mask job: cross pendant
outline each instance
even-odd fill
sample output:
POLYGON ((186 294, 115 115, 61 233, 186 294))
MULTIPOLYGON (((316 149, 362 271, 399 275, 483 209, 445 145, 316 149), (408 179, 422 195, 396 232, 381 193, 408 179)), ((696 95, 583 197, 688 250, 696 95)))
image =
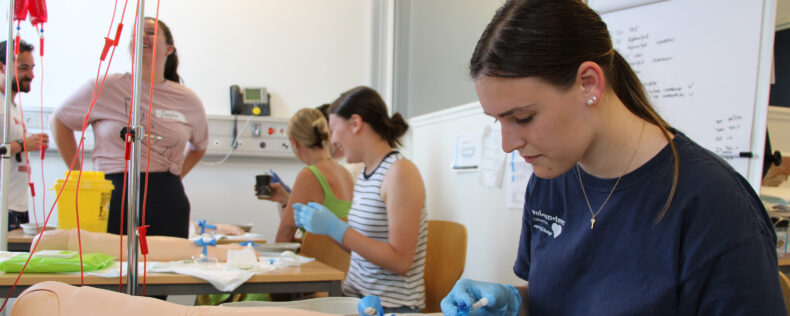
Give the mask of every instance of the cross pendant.
POLYGON ((591 218, 591 227, 590 227, 592 231, 594 228, 594 227, 596 220, 595 218, 591 218))

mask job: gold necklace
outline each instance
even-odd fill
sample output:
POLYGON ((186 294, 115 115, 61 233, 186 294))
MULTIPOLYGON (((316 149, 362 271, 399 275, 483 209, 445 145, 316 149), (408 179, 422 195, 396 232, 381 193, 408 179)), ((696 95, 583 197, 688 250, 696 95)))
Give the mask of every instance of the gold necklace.
POLYGON ((591 215, 591 225, 590 229, 593 231, 596 220, 597 215, 601 212, 605 205, 613 194, 621 179, 625 174, 628 170, 635 157, 637 152, 640 145, 645 126, 644 120, 643 123, 637 145, 628 164, 623 172, 617 179, 613 187, 602 204, 595 213, 594 213, 587 195, 583 184, 579 164, 576 165, 577 172, 579 179, 580 185, 591 215))

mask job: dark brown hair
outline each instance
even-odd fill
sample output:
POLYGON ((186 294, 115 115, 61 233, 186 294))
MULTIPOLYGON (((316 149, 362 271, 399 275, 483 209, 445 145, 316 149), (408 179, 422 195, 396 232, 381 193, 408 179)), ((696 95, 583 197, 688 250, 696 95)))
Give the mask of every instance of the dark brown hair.
POLYGON ((334 114, 342 117, 348 119, 355 114, 360 116, 364 122, 368 123, 374 130, 379 135, 388 142, 389 146, 394 148, 401 145, 399 139, 407 131, 408 125, 399 113, 395 113, 389 118, 386 106, 383 100, 375 90, 369 87, 359 86, 345 92, 329 106, 328 113, 334 114))
MULTIPOLYGON (((18 53, 21 54, 27 52, 32 52, 34 49, 33 45, 32 45, 28 43, 23 40, 20 40, 18 53)), ((6 63, 6 53, 7 43, 6 41, 2 41, 1 43, 0 41, 0 61, 4 66, 6 63)), ((16 42, 12 41, 12 48, 15 48, 15 43, 16 42)))
POLYGON ((317 110, 321 112, 327 121, 328 123, 329 118, 329 114, 328 110, 331 105, 332 104, 326 103, 314 108, 317 110))
MULTIPOLYGON (((173 52, 167 56, 164 69, 164 78, 181 84, 181 78, 177 71, 178 69, 179 62, 176 49, 174 43, 173 36, 168 26, 160 19, 158 22, 158 27, 164 35, 167 44, 173 46, 173 52)), ((153 21, 157 21, 156 19, 149 17, 144 18, 153 21)))
POLYGON ((631 112, 648 122, 658 126, 668 140, 674 156, 674 179, 668 198, 662 211, 657 218, 657 222, 663 218, 668 210, 676 190, 679 171, 678 152, 670 137, 669 124, 661 118, 651 105, 640 81, 627 62, 613 47, 607 27, 598 14, 579 0, 510 0, 497 10, 492 20, 485 29, 476 46, 470 62, 470 75, 475 79, 482 76, 516 78, 521 77, 537 77, 563 90, 570 88, 575 81, 579 66, 586 61, 595 62, 602 68, 607 81, 615 94, 631 112))

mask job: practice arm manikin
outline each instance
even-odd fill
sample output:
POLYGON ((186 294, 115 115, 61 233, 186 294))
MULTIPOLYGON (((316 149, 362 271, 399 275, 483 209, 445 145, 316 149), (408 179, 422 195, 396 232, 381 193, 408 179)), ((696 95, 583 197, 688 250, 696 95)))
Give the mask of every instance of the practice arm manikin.
MULTIPOLYGON (((62 315, 66 316, 113 315, 129 316, 150 315, 227 315, 231 316, 254 315, 328 315, 320 313, 302 310, 274 307, 249 307, 241 308, 213 306, 185 306, 148 297, 132 296, 122 293, 89 287, 80 287, 54 281, 46 281, 31 286, 19 295, 11 311, 11 315, 62 315)), ((189 259, 193 256, 201 253, 203 249, 187 239, 161 236, 151 236, 147 238, 149 248, 148 261, 167 261, 189 259)), ((84 253, 99 252, 119 257, 119 242, 118 235, 81 231, 82 249, 84 253)), ((45 231, 36 250, 78 250, 77 229, 45 231)), ((216 257, 221 261, 226 261, 227 249, 241 249, 241 245, 220 245, 216 247, 208 247, 208 255, 216 257)), ((124 236, 122 252, 126 253, 126 240, 124 236)))
POLYGON ((80 287, 54 281, 44 281, 30 287, 20 294, 11 310, 11 316, 21 315, 78 316, 105 315, 132 316, 149 315, 226 315, 230 316, 293 315, 298 316, 329 315, 321 313, 303 310, 273 307, 232 307, 210 306, 186 306, 148 297, 132 296, 122 293, 89 287, 80 287))
MULTIPOLYGON (((202 247, 196 245, 191 241, 184 238, 161 236, 147 236, 148 251, 147 261, 170 261, 190 259, 202 253, 202 247)), ((119 258, 120 254, 119 235, 91 232, 82 230, 80 236, 83 254, 95 252, 104 253, 119 258)), ((45 231, 41 236, 41 240, 36 250, 79 250, 79 243, 76 229, 69 230, 59 230, 45 231)), ((220 261, 226 261, 228 249, 240 249, 244 247, 237 244, 207 246, 208 256, 216 257, 220 261)), ((122 252, 125 258, 127 253, 127 239, 124 235, 122 252)), ((138 247, 138 259, 143 257, 138 247)), ((30 245, 35 245, 36 239, 30 245)))

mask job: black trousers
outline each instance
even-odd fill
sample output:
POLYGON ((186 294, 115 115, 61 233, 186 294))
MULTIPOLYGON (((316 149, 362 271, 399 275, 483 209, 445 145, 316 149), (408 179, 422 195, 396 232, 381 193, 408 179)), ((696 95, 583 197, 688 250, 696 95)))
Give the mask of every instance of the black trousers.
MULTIPOLYGON (((9 210, 8 223, 8 231, 21 228, 21 224, 25 223, 29 223, 29 212, 20 212, 9 210)), ((43 222, 40 223, 43 225, 43 222)))
MULTIPOLYGON (((146 204, 145 224, 150 226, 147 230, 147 235, 168 236, 187 238, 190 213, 190 205, 182 184, 180 177, 169 172, 149 173, 148 194, 146 204)), ((121 232, 120 222, 121 216, 121 205, 124 173, 105 174, 106 179, 111 181, 115 187, 111 197, 107 233, 117 234, 121 232)), ((139 181, 140 194, 139 207, 143 203, 145 184, 145 174, 141 172, 139 181)), ((127 218, 128 207, 124 206, 124 221, 123 234, 126 234, 127 218)))

